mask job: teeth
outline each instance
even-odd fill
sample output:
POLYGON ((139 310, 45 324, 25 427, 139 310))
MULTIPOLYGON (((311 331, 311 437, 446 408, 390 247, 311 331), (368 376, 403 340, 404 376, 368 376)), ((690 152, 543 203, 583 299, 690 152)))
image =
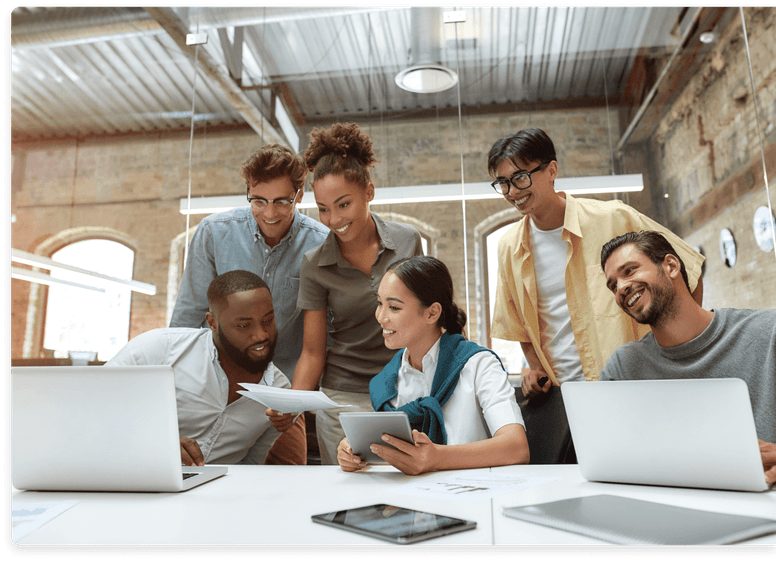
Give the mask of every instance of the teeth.
POLYGON ((271 225, 272 225, 276 224, 280 222, 280 220, 272 221, 266 221, 265 219, 265 223, 271 225))
POLYGON ((339 233, 343 233, 349 228, 350 224, 349 224, 339 229, 334 229, 339 233))
POLYGON ((266 347, 262 346, 259 346, 261 347, 255 347, 251 350, 257 351, 261 351, 266 347))
POLYGON ((395 331, 391 331, 383 329, 383 334, 385 334, 387 335, 395 333, 395 331))
POLYGON ((635 294, 626 302, 626 306, 630 307, 640 298, 641 294, 641 292, 639 292, 635 294))
POLYGON ((515 203, 517 205, 521 205, 527 201, 529 197, 529 195, 528 195, 523 198, 519 200, 516 200, 515 203))

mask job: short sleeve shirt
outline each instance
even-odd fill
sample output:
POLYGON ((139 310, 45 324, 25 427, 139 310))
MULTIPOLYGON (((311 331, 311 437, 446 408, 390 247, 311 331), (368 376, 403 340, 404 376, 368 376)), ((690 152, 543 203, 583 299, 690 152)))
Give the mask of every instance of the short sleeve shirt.
MULTIPOLYGON (((651 330, 648 326, 639 324, 619 308, 612 293, 608 290, 600 261, 601 248, 613 238, 631 231, 654 230, 663 234, 679 254, 686 266, 691 290, 696 289, 704 258, 679 237, 655 221, 619 201, 600 201, 592 199, 577 199, 564 193, 559 193, 566 201, 562 238, 569 243, 565 273, 566 298, 577 348, 586 380, 598 380, 605 363, 614 350, 627 342, 637 340, 651 330)), ((530 240, 527 216, 505 233, 499 244, 498 255, 499 271, 491 337, 532 344, 544 369, 553 380, 557 380, 546 350, 542 347, 538 316, 536 280, 530 240)))
POLYGON ((380 243, 378 254, 369 276, 351 266, 342 256, 334 233, 330 233, 321 246, 305 253, 301 266, 298 308, 305 310, 331 310, 333 316, 331 337, 332 343, 328 350, 320 386, 328 389, 369 394, 369 382, 391 359, 396 352, 385 347, 381 328, 375 317, 378 290, 381 279, 391 264, 399 260, 423 254, 420 235, 412 226, 385 221, 372 213, 380 243))

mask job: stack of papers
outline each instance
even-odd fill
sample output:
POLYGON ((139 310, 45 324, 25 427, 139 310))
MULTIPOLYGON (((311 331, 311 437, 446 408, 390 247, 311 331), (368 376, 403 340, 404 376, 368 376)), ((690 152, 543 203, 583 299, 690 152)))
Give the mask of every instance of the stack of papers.
POLYGON ((246 390, 238 390, 238 393, 256 401, 274 410, 284 413, 296 413, 306 411, 312 411, 343 407, 354 407, 350 405, 342 405, 331 400, 322 391, 309 391, 280 388, 259 384, 239 383, 246 390))

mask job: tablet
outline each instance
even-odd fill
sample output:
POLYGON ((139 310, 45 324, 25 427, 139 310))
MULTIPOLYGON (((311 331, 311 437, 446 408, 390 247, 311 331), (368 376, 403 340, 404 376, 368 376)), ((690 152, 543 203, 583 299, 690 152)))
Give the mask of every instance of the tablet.
POLYGON ((382 435, 387 434, 413 444, 412 432, 407 415, 404 411, 382 411, 380 412, 345 412, 339 413, 339 419, 354 454, 369 463, 377 463, 386 464, 385 460, 370 451, 370 445, 374 443, 390 446, 382 440, 382 435))
POLYGON ((374 505, 311 516, 313 522, 336 527, 400 544, 408 544, 476 528, 476 522, 383 504, 374 505))

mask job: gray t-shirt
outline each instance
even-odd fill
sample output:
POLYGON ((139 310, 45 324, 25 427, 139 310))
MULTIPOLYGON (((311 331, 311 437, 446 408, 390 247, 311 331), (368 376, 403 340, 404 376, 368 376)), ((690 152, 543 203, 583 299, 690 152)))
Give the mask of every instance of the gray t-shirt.
POLYGON ((332 343, 327 352, 326 363, 321 381, 321 387, 335 390, 369 394, 369 380, 383 369, 397 351, 385 347, 381 328, 375 317, 378 290, 381 279, 391 264, 401 259, 423 254, 420 235, 414 228, 408 225, 383 221, 379 216, 372 214, 380 241, 380 247, 377 258, 372 266, 371 275, 367 275, 351 266, 341 255, 334 233, 330 233, 322 245, 305 253, 301 266, 298 308, 305 310, 317 310, 330 309, 333 314, 331 339, 332 343))
POLYGON ((719 309, 714 311, 714 316, 709 326, 696 338, 684 344, 674 347, 663 347, 658 344, 651 332, 640 339, 618 348, 608 360, 601 374, 601 380, 689 379, 698 378, 742 378, 748 385, 758 438, 770 442, 776 442, 776 310, 719 309))

